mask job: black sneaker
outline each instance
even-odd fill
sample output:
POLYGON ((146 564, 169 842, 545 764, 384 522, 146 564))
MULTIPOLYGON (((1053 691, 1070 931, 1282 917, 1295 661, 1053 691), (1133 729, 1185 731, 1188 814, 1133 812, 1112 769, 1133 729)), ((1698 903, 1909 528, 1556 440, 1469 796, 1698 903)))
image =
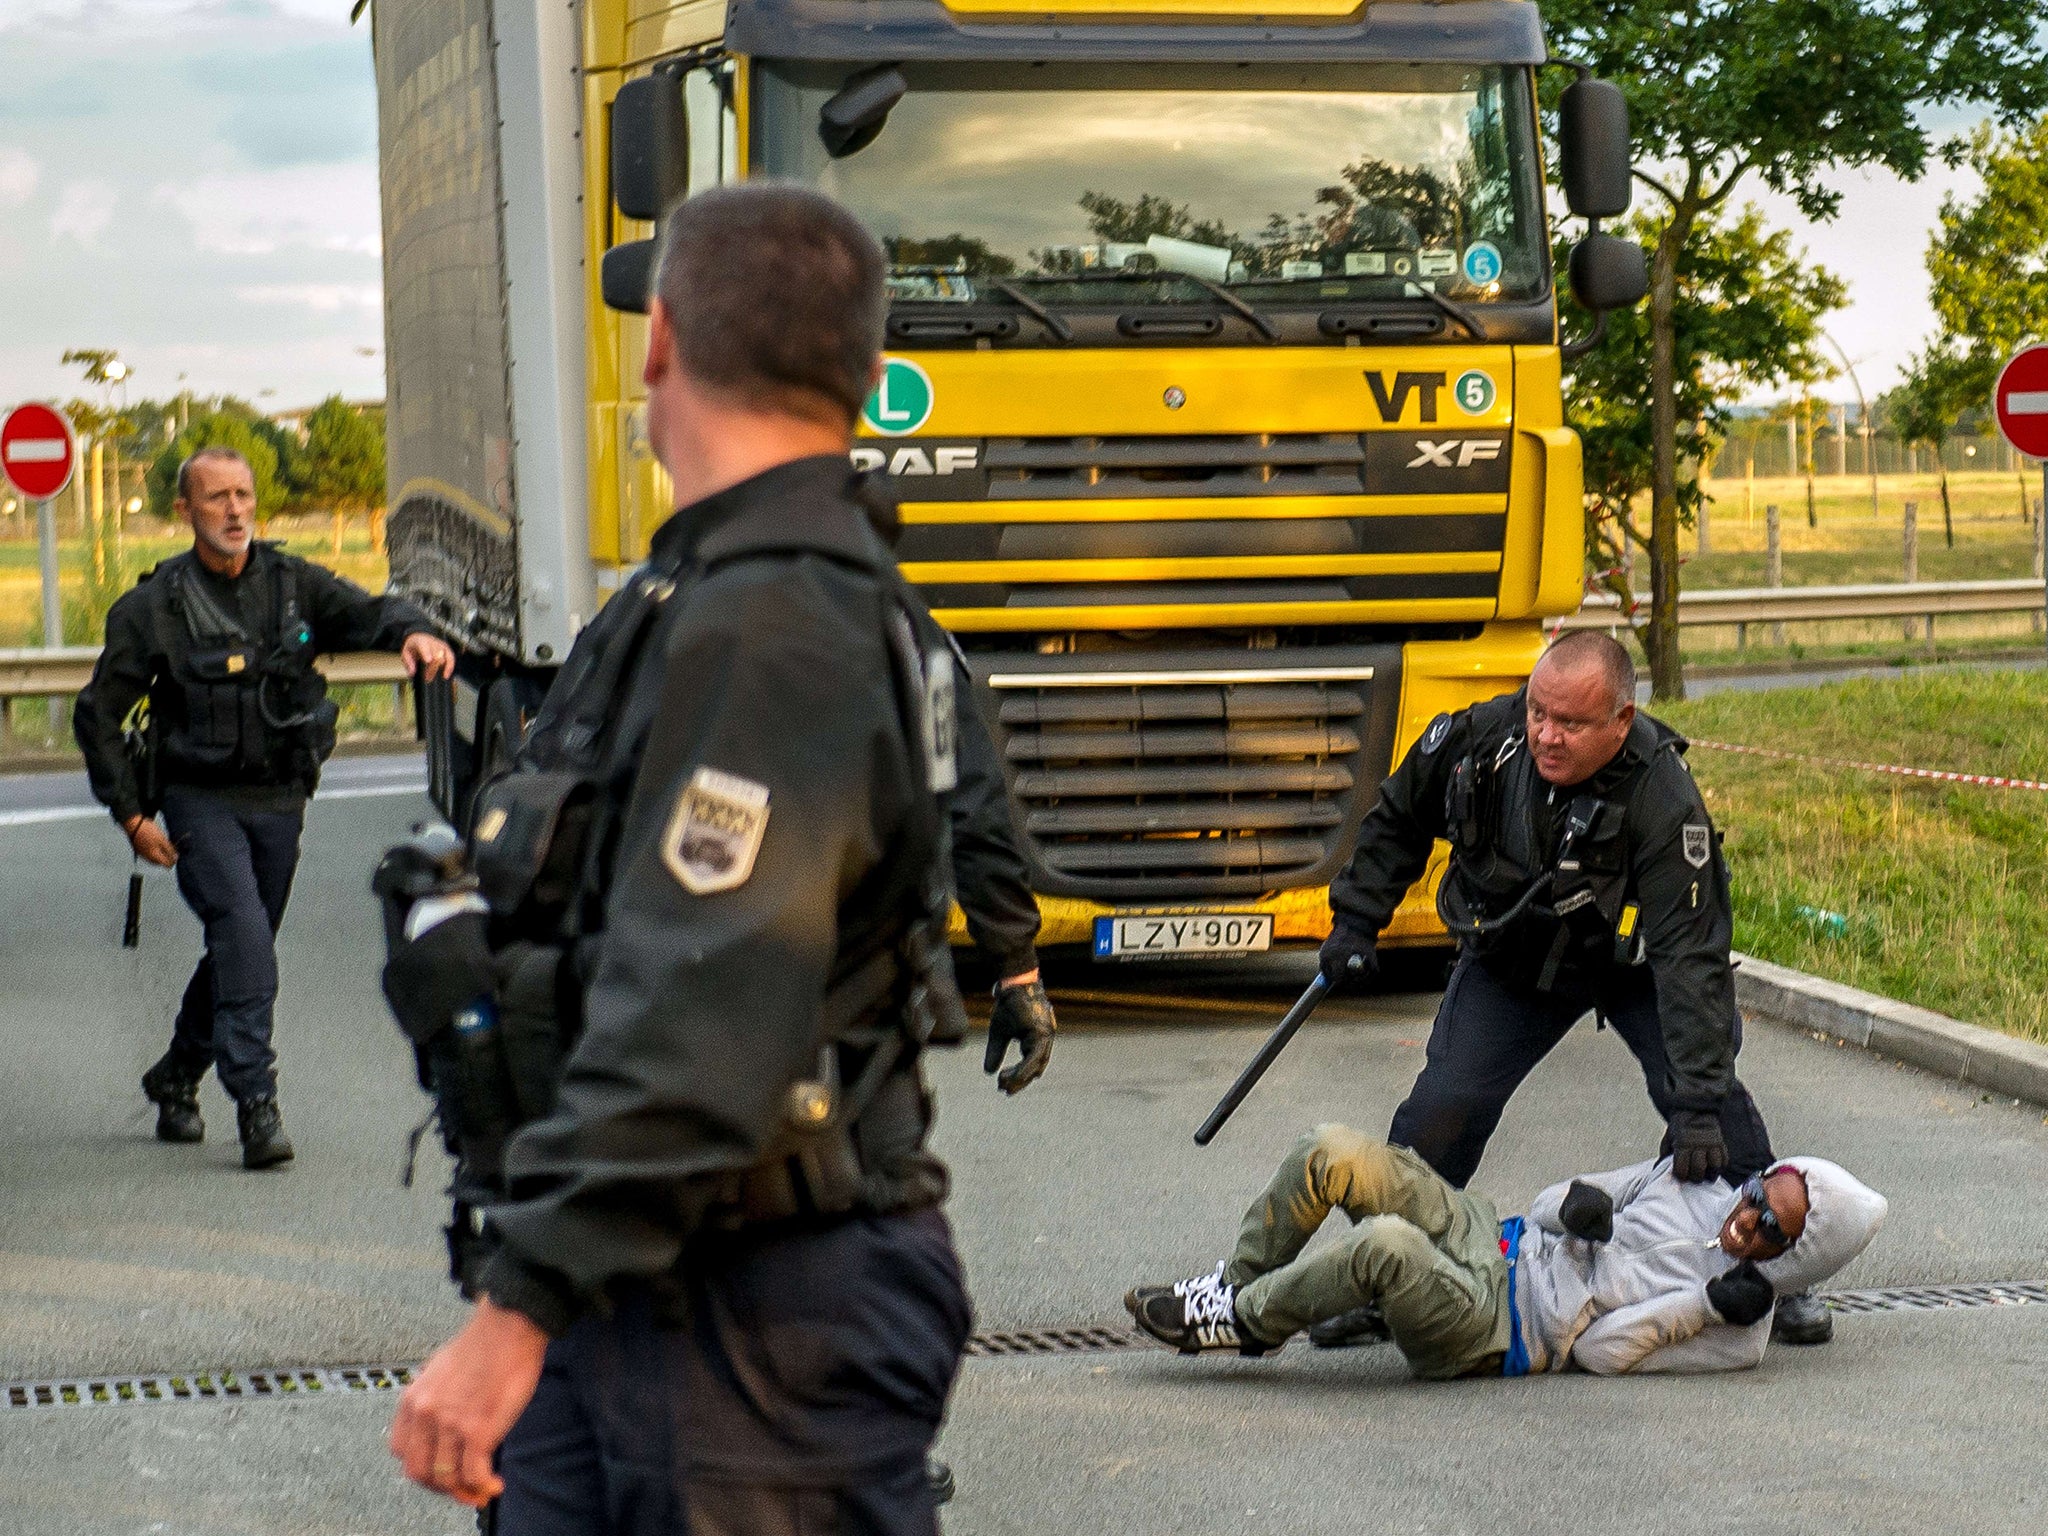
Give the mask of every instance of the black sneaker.
POLYGON ((1308 1338, 1315 1347, 1330 1349, 1374 1346, 1391 1340, 1391 1331, 1377 1305, 1367 1305, 1340 1314, 1313 1325, 1307 1331, 1308 1338))
POLYGON ((1773 1342, 1794 1345, 1817 1345, 1830 1341, 1833 1333, 1832 1313, 1828 1306, 1809 1289, 1777 1299, 1774 1309, 1771 1336, 1773 1342))
POLYGON ((186 1144, 202 1142, 204 1134, 204 1124, 197 1102, 197 1080, 183 1075, 168 1053, 142 1075, 141 1088, 148 1100, 158 1107, 155 1135, 161 1142, 186 1144))
POLYGON ((274 1095, 238 1102, 238 1124, 244 1169, 262 1169, 293 1160, 294 1148, 284 1133, 280 1112, 274 1095))
POLYGON ((1233 1350, 1248 1356, 1262 1355, 1271 1347, 1239 1327, 1235 1311, 1235 1287, 1221 1280, 1224 1265, 1220 1263, 1212 1274, 1194 1277, 1169 1286, 1144 1286, 1135 1288, 1125 1296, 1125 1305, 1141 1330, 1187 1355, 1210 1350, 1233 1350))
POLYGON ((926 1463, 926 1480, 935 1505, 943 1506, 952 1500, 956 1491, 956 1481, 949 1464, 935 1457, 928 1456, 926 1463))

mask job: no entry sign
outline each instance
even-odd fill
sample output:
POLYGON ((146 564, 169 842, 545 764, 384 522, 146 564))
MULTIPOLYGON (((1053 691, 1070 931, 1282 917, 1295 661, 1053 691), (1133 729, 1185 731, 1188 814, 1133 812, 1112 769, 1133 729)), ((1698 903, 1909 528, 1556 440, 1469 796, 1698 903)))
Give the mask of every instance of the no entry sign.
POLYGON ((1994 390, 1994 404, 1999 428, 2008 441, 2020 452, 2034 458, 2048 459, 2048 345, 2035 345, 2018 352, 2002 369, 1994 390))
POLYGON ((70 426, 63 414, 41 403, 27 403, 13 408, 0 425, 0 469, 22 495, 33 501, 53 497, 69 483, 76 461, 76 443, 70 426))

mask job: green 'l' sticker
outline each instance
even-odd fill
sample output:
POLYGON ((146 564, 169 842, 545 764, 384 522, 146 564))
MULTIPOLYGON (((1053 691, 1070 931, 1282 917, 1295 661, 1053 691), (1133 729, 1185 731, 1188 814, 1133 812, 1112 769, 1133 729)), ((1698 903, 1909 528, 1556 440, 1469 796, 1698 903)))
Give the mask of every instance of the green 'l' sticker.
POLYGON ((883 376, 862 410, 863 419, 877 433, 894 436, 916 432, 927 422, 933 410, 935 393, 931 380, 921 367, 907 358, 889 357, 884 359, 883 376))

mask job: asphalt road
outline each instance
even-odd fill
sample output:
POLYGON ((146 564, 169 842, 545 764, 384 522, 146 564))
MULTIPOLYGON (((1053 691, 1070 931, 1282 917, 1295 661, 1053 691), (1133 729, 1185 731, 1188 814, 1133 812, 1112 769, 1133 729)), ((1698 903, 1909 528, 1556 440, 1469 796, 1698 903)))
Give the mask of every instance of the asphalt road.
MULTIPOLYGON (((2038 1532, 2046 1516, 2048 1306, 1843 1317, 1831 1347, 1774 1351, 1760 1371, 1724 1378, 1411 1383, 1390 1350, 1185 1360, 1147 1349, 970 1360, 943 1443, 961 1483, 949 1533, 1676 1531, 2038 1532)), ((0 1061, 0 1379, 416 1360, 461 1319, 442 1275, 434 1162, 410 1192, 397 1185, 405 1132, 424 1107, 375 987, 376 926, 365 883, 378 851, 425 811, 416 762, 340 763, 308 818, 307 853, 282 945, 283 1105, 301 1156, 287 1171, 252 1176, 238 1168, 231 1108, 209 1084, 205 1146, 160 1147, 134 1081, 159 1051, 198 938, 167 877, 151 876, 140 951, 117 948, 126 848, 70 780, 0 781, 0 1061)), ((1120 1323, 1126 1286, 1210 1268, 1272 1163, 1304 1126, 1330 1119, 1381 1129, 1419 1064, 1433 998, 1391 995, 1329 1004, 1212 1147, 1198 1152, 1189 1133, 1311 972, 1302 955, 1222 970, 1059 969, 1064 1035, 1048 1078, 1017 1100, 1003 1100, 980 1074, 978 1049, 934 1056, 942 1148, 956 1169, 955 1219, 983 1330, 1120 1323)), ((380 1448, 392 1398, 365 1394, 305 1400, 0 1410, 0 1532, 14 1533, 462 1532, 467 1516, 403 1484, 380 1448)), ((2048 1128, 2041 1113, 1775 1027, 1755 1029, 1742 1062, 1782 1150, 1831 1155, 1892 1197, 1891 1223, 1839 1286, 2048 1279, 2048 1128)), ((1588 1024, 1570 1036, 1512 1106, 1477 1181, 1507 1211, 1559 1175, 1633 1161, 1658 1131, 1626 1051, 1588 1024)))

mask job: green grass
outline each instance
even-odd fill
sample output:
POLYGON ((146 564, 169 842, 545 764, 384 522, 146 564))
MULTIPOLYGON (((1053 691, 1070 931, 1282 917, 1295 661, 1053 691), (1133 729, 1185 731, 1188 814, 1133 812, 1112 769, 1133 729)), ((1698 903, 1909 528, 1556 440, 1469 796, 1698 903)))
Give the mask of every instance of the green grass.
MULTIPOLYGON (((2026 1038, 2048 1039, 2048 793, 1914 782, 1867 772, 1746 757, 1696 746, 1689 760, 1726 839, 1734 885, 1737 947, 1765 958, 2026 1038), (1839 925, 1813 913, 1840 914, 1839 925)), ((1674 706, 1661 713, 1689 736, 1817 755, 2048 780, 2048 673, 1985 672, 1864 681, 1758 694, 1727 693, 1674 706)))

